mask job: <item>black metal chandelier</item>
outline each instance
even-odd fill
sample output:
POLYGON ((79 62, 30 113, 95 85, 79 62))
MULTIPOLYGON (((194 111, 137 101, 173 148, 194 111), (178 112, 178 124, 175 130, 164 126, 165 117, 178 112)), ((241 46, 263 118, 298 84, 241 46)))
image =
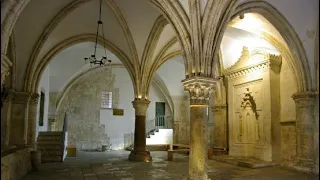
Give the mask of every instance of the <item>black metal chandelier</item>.
POLYGON ((105 44, 105 40, 103 24, 101 20, 102 1, 103 0, 100 0, 99 15, 99 19, 97 23, 98 24, 97 27, 95 42, 94 51, 93 55, 89 56, 91 57, 86 57, 84 58, 85 62, 89 62, 92 65, 106 65, 108 63, 110 66, 112 61, 107 59, 107 54, 105 44), (98 41, 99 34, 100 28, 101 27, 102 34, 103 40, 103 47, 105 51, 105 56, 102 56, 100 60, 96 58, 96 52, 98 41))

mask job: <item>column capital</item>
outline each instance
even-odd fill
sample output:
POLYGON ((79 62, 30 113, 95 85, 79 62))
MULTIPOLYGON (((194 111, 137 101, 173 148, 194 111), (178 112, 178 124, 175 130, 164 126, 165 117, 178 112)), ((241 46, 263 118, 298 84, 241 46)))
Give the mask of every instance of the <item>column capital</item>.
POLYGON ((134 99, 136 100, 132 101, 133 106, 135 110, 135 114, 139 116, 143 116, 141 115, 145 116, 146 112, 147 109, 150 103, 150 101, 146 100, 134 99))
POLYGON ((28 92, 12 92, 12 103, 15 104, 23 104, 27 105, 30 99, 30 93, 28 92))
POLYGON ((315 105, 315 101, 316 93, 311 91, 307 91, 305 92, 298 92, 293 94, 292 97, 293 98, 295 102, 298 107, 308 107, 313 106, 315 105))
POLYGON ((33 104, 31 105, 36 105, 37 107, 38 104, 40 95, 37 93, 30 93, 30 102, 29 103, 33 104))
POLYGON ((218 82, 218 80, 214 78, 210 77, 207 77, 196 76, 189 78, 182 81, 182 83, 184 87, 185 90, 189 92, 190 96, 190 105, 207 105, 212 93, 215 89, 216 86, 218 82))

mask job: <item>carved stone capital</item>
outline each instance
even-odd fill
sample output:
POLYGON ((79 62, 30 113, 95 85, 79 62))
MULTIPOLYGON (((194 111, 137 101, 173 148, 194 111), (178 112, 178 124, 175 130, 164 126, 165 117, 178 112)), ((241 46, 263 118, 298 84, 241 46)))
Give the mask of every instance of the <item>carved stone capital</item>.
POLYGON ((135 99, 136 100, 132 101, 133 106, 135 110, 135 115, 138 116, 145 116, 146 112, 147 109, 150 103, 151 102, 147 100, 143 100, 135 99))
POLYGON ((190 96, 190 105, 207 105, 211 96, 212 92, 213 92, 218 81, 217 79, 206 77, 202 77, 196 76, 183 80, 182 82, 185 90, 189 92, 190 96))
POLYGON ((298 108, 299 107, 313 107, 315 105, 315 101, 316 93, 314 92, 309 91, 305 92, 299 92, 292 95, 292 97, 294 100, 298 108))
POLYGON ((27 105, 30 99, 30 93, 26 92, 12 92, 12 103, 15 104, 23 104, 27 105))
POLYGON ((29 103, 33 105, 37 105, 38 104, 40 95, 37 93, 31 93, 30 96, 30 102, 29 103))

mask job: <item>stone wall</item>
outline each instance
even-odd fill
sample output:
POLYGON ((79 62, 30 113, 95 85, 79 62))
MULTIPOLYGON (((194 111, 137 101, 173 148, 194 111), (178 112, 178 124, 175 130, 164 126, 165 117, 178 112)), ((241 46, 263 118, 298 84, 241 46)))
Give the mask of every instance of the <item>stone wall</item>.
POLYGON ((189 100, 187 95, 183 96, 172 96, 172 98, 174 105, 174 113, 173 132, 173 139, 174 143, 183 144, 189 144, 189 139, 190 135, 189 130, 190 132, 190 115, 189 100))
POLYGON ((115 78, 114 74, 111 74, 111 71, 103 71, 101 70, 87 75, 83 77, 72 86, 65 95, 61 101, 61 103, 57 110, 57 120, 59 125, 59 129, 62 129, 64 114, 66 112, 68 116, 68 144, 75 144, 79 150, 92 149, 96 149, 104 145, 109 145, 109 138, 105 131, 105 125, 100 123, 100 109, 101 105, 100 101, 101 95, 101 90, 114 91, 114 87, 113 86, 115 78))
POLYGON ((30 170, 31 172, 31 167, 30 150, 26 148, 17 151, 1 158, 1 165, 2 165, 1 169, 1 173, 2 177, 6 175, 10 180, 15 180, 22 179, 30 170))
MULTIPOLYGON (((111 72, 105 68, 98 68, 88 72, 75 80, 61 98, 59 105, 56 110, 57 118, 56 126, 58 130, 62 130, 64 114, 66 112, 68 116, 68 143, 76 145, 78 149, 96 149, 104 145, 109 145, 112 150, 123 149, 133 144, 133 139, 135 111, 132 105, 132 101, 134 98, 133 88, 130 76, 124 67, 112 67, 113 76, 111 72), (124 116, 119 116, 113 115, 113 109, 101 109, 101 90, 112 91, 113 97, 113 108, 124 109, 124 116)), ((155 87, 151 86, 149 100, 151 101, 147 112, 150 119, 155 119, 155 102, 165 102, 163 95, 159 92, 155 90, 155 87)), ((166 115, 171 115, 171 112, 166 111, 166 115)))
POLYGON ((297 155, 296 148, 296 110, 295 103, 291 96, 297 92, 296 85, 293 78, 293 73, 290 68, 286 60, 287 59, 283 59, 281 67, 280 80, 281 107, 280 119, 281 131, 281 160, 280 164, 291 167, 295 166, 296 160, 296 153, 297 155))

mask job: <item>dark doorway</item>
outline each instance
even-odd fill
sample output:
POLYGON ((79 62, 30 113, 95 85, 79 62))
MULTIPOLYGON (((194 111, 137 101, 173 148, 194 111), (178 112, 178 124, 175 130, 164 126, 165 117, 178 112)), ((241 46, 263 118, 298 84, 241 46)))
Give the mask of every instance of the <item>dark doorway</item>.
POLYGON ((163 102, 156 102, 156 126, 160 128, 163 127, 165 127, 165 103, 163 102))
POLYGON ((45 93, 41 91, 40 102, 40 106, 39 121, 39 126, 43 126, 44 112, 44 107, 45 97, 45 93))

